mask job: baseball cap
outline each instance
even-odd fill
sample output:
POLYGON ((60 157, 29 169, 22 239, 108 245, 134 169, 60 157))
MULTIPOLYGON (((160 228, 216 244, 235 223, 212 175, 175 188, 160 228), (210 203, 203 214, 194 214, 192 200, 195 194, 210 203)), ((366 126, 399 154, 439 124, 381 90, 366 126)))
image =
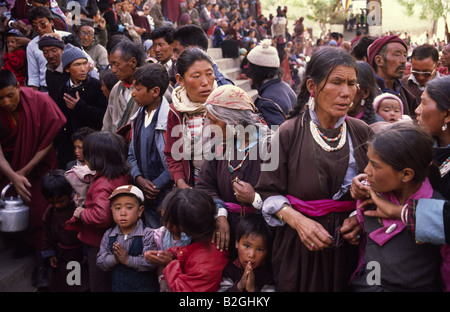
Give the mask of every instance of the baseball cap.
POLYGON ((136 197, 142 202, 144 202, 144 196, 142 191, 137 187, 133 185, 124 185, 116 188, 112 193, 109 198, 111 200, 115 197, 119 195, 127 194, 128 195, 132 195, 136 197))

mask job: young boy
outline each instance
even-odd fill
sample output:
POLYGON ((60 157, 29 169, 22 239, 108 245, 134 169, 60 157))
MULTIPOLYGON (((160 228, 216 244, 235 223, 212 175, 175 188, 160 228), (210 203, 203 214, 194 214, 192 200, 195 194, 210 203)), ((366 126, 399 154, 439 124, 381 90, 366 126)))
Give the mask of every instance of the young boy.
POLYGON ((163 96, 169 84, 169 76, 164 66, 160 64, 155 63, 151 64, 146 64, 138 68, 133 77, 133 86, 132 95, 136 104, 140 107, 131 120, 132 126, 132 138, 130 144, 128 156, 128 162, 131 167, 130 173, 137 185, 143 192, 145 196, 144 208, 144 217, 146 225, 152 228, 159 228, 161 225, 161 217, 156 209, 170 190, 172 183, 164 154, 165 140, 164 136, 167 126, 167 118, 169 110, 169 104, 163 96))
POLYGON ((112 270, 112 291, 118 292, 159 291, 159 285, 156 274, 156 266, 147 262, 144 257, 144 251, 153 250, 157 248, 154 239, 154 231, 147 227, 144 227, 143 223, 140 219, 144 208, 142 204, 144 200, 144 196, 141 190, 135 186, 131 185, 125 185, 116 188, 110 196, 112 216, 116 226, 106 231, 103 237, 97 259, 97 266, 103 270, 108 271, 112 270))
POLYGON ((52 272, 50 286, 50 290, 55 291, 87 291, 89 286, 88 282, 87 265, 84 260, 82 244, 77 237, 78 232, 65 229, 65 222, 71 218, 75 209, 74 203, 72 200, 72 187, 65 178, 63 170, 58 169, 48 173, 43 177, 41 187, 41 192, 51 206, 46 210, 43 220, 43 231, 42 256, 48 263, 51 267, 52 272), (67 264, 72 261, 77 261, 81 266, 81 285, 69 285, 67 282, 67 264))
POLYGON ((223 272, 219 292, 275 292, 275 286, 272 271, 268 257, 273 241, 273 234, 263 218, 261 214, 247 214, 238 224, 236 230, 236 247, 238 251, 238 257, 228 263, 223 272))

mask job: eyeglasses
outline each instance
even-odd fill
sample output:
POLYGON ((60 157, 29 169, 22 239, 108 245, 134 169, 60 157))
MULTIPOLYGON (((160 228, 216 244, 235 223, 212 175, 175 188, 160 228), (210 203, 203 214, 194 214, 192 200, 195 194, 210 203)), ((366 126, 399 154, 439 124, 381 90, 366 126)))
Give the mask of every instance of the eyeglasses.
POLYGON ((86 32, 79 32, 79 35, 82 37, 88 37, 90 38, 94 36, 94 33, 86 32))
POLYGON ((40 22, 37 24, 32 24, 32 28, 35 29, 42 28, 42 29, 47 27, 47 26, 49 23, 49 21, 45 22, 40 22))
POLYGON ((411 70, 411 73, 416 76, 422 75, 426 77, 430 77, 434 74, 436 70, 436 66, 435 66, 433 71, 431 72, 427 71, 423 72, 414 70, 411 70))

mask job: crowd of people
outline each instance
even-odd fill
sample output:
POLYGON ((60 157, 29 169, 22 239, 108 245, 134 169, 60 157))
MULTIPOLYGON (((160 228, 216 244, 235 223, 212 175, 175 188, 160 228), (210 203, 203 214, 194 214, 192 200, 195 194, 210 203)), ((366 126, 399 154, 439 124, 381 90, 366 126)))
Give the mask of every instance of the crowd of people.
POLYGON ((357 33, 354 41, 346 43, 339 33, 328 33, 312 44, 312 36, 299 17, 291 35, 286 26, 287 7, 277 9, 276 16, 263 17, 258 1, 144 1, 137 0, 81 1, 81 19, 75 24, 60 0, 34 0, 25 3, 18 1, 3 8, 3 66, 0 72, 0 189, 10 184, 30 209, 30 224, 24 232, 3 233, 17 258, 33 252, 36 264, 31 284, 38 289, 54 291, 203 292, 404 291, 450 291, 450 76, 450 46, 411 45, 395 34, 373 37, 357 33), (253 99, 221 70, 207 52, 210 43, 242 61, 240 79, 248 79, 259 94, 253 99), (74 260, 81 265, 79 282, 68 283, 66 265, 74 260), (374 277, 373 261, 381 267, 381 275, 374 277))

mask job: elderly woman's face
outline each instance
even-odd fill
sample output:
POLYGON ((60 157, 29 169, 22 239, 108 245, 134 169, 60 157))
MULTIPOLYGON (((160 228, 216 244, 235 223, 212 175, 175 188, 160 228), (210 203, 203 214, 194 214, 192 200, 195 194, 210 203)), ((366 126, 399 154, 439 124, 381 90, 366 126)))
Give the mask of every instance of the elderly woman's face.
MULTIPOLYGON (((227 140, 226 139, 227 132, 226 123, 218 119, 212 115, 208 112, 207 111, 207 116, 210 121, 210 124, 211 126, 220 128, 220 130, 222 134, 223 141, 227 140)), ((216 129, 215 131, 219 131, 219 129, 216 129)), ((215 132, 217 133, 219 132, 215 132)))
POLYGON ((343 66, 338 66, 334 69, 333 69, 326 82, 322 82, 319 86, 315 87, 316 101, 315 111, 321 122, 331 119, 336 121, 347 113, 357 91, 357 77, 355 69, 353 67, 343 66))
POLYGON ((420 105, 416 108, 415 112, 417 117, 418 124, 426 130, 430 134, 433 136, 437 136, 442 133, 442 127, 445 121, 446 111, 442 111, 438 109, 436 102, 429 95, 426 88, 421 97, 421 101, 420 105))
POLYGON ((204 60, 198 60, 193 63, 185 73, 183 77, 177 74, 177 81, 180 86, 185 86, 187 94, 190 100, 194 102, 205 102, 208 97, 213 90, 214 83, 215 79, 214 72, 212 66, 208 61, 204 60))

